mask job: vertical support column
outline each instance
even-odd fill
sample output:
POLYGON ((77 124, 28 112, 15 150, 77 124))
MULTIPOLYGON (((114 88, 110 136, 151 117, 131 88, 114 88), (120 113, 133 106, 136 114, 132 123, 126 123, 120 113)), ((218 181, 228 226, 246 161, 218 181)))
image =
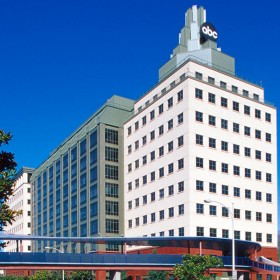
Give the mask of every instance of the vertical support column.
POLYGON ((202 242, 200 240, 199 245, 199 253, 201 257, 202 255, 202 242))
POLYGON ((106 271, 104 270, 102 271, 97 271, 95 272, 96 278, 96 279, 101 280, 106 280, 106 271))
POLYGON ((19 252, 19 240, 16 240, 16 252, 19 252))

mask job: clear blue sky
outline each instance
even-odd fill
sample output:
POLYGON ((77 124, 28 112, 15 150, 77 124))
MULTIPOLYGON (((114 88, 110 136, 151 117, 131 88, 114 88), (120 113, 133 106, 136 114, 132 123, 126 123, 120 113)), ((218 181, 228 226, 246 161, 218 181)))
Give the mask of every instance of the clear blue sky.
POLYGON ((279 2, 274 0, 261 1, 243 0, 228 1, 222 0, 193 1, 183 0, 84 0, 80 1, 68 0, 1 0, 0 5, 0 107, 1 116, 0 128, 13 133, 13 139, 8 148, 14 153, 19 166, 36 167, 46 159, 53 150, 114 93, 133 99, 137 99, 157 82, 158 70, 168 59, 173 49, 178 44, 178 34, 184 24, 184 12, 194 4, 203 5, 207 11, 207 20, 214 24, 219 34, 218 45, 226 53, 236 58, 236 73, 245 79, 257 83, 261 82, 265 89, 265 98, 279 108, 280 57, 279 53, 280 39, 280 31, 279 2))

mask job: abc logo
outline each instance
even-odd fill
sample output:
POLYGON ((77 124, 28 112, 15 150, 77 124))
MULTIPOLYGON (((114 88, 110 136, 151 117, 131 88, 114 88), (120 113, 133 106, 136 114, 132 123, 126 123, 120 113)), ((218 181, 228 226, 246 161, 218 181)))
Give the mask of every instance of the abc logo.
POLYGON ((216 41, 218 37, 218 34, 214 26, 210 23, 204 22, 206 23, 202 24, 200 31, 202 36, 204 39, 204 41, 209 40, 216 41))

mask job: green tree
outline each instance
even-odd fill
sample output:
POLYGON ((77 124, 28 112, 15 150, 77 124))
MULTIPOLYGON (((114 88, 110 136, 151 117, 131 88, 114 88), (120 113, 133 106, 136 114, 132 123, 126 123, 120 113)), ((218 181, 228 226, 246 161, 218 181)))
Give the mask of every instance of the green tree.
POLYGON ((169 279, 167 278, 168 274, 166 271, 149 271, 148 275, 148 279, 151 280, 164 280, 169 279))
MULTIPOLYGON (((7 204, 7 202, 10 196, 13 195, 14 189, 14 184, 13 180, 16 173, 15 169, 17 165, 14 159, 14 154, 3 150, 0 153, 0 196, 1 200, 0 203, 0 231, 3 231, 3 227, 7 225, 12 223, 17 215, 21 214, 21 211, 16 211, 11 209, 7 204)), ((7 145, 12 138, 11 133, 6 133, 2 130, 0 130, 0 147, 3 145, 7 145)), ((3 242, 0 246, 5 246, 3 242)))
POLYGON ((184 255, 183 259, 181 264, 179 264, 174 267, 173 274, 177 279, 192 280, 203 280, 210 279, 211 275, 210 274, 210 269, 213 268, 223 267, 223 265, 222 261, 218 257, 212 256, 187 255, 184 255))
POLYGON ((76 272, 72 272, 69 279, 72 280, 94 280, 95 278, 92 273, 92 271, 74 271, 76 272))

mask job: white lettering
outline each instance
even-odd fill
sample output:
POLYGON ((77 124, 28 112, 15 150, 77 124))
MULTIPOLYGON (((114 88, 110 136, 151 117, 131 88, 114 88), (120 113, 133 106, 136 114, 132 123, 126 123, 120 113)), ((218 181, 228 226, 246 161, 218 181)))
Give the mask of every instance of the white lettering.
POLYGON ((216 31, 211 30, 209 26, 205 27, 207 26, 203 26, 202 28, 202 32, 207 35, 214 38, 215 39, 217 39, 218 35, 216 31))

